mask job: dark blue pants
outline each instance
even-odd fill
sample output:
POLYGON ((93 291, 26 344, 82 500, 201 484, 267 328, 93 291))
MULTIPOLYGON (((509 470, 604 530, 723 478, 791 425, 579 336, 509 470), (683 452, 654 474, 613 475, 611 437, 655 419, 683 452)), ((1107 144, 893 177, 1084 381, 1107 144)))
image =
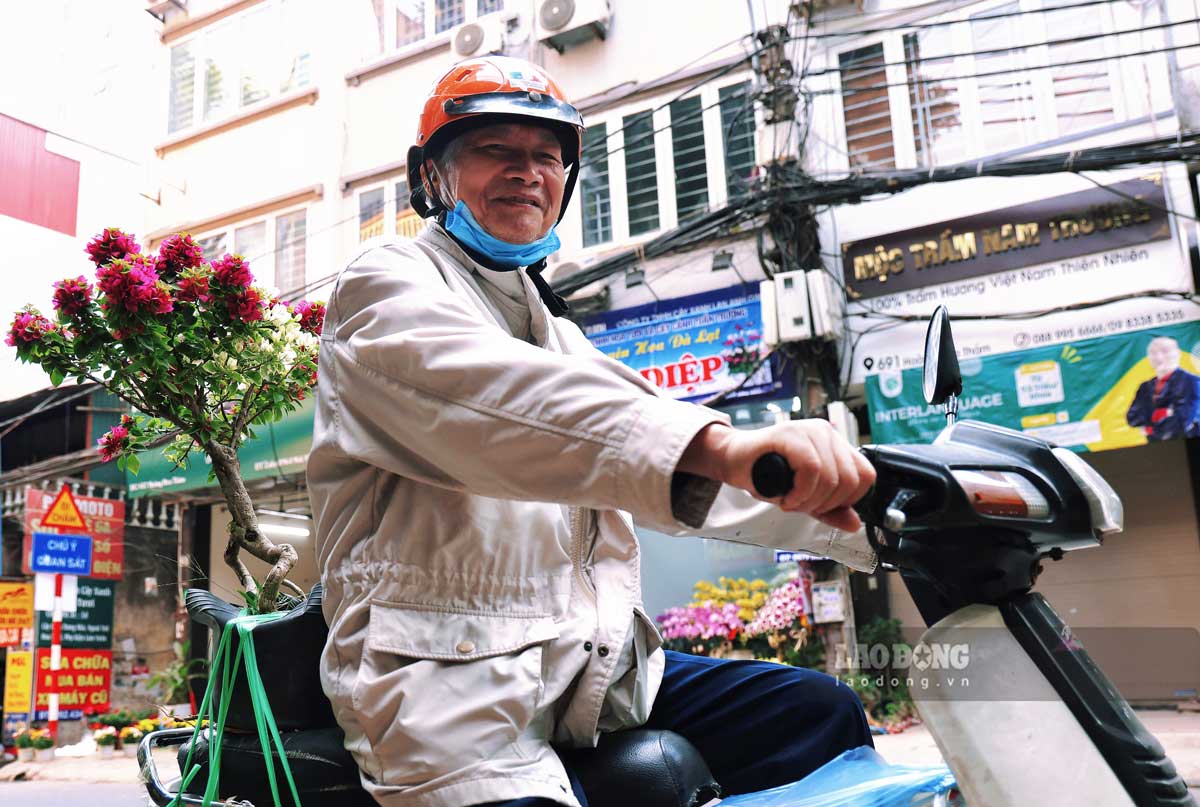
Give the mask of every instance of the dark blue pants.
MULTIPOLYGON (((824 673, 767 662, 716 659, 667 651, 664 678, 646 728, 673 731, 687 738, 700 752, 727 796, 764 789, 797 781, 847 749, 873 744, 860 700, 850 688, 824 673)), ((548 807, 554 803, 537 797, 494 803, 485 807, 548 807)), ((573 773, 568 769, 576 796, 587 807, 587 802, 573 773)))

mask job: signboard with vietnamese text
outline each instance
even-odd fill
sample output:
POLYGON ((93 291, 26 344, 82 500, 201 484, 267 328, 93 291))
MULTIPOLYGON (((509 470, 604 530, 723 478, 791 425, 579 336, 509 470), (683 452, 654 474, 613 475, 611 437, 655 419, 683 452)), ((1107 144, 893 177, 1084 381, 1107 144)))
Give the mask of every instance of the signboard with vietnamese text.
POLYGON ((112 650, 102 650, 67 648, 62 649, 61 664, 59 671, 50 671, 50 648, 37 648, 36 653, 36 697, 35 720, 48 720, 48 696, 51 691, 59 692, 60 711, 59 720, 69 720, 81 718, 85 710, 107 711, 109 705, 112 676, 112 650))
POLYGON ((5 581, 0 583, 0 631, 18 631, 23 628, 31 628, 33 624, 33 603, 34 585, 28 581, 5 581))
MULTIPOLYGON (((62 646, 72 648, 92 648, 109 649, 112 645, 115 593, 116 582, 83 577, 78 581, 75 611, 62 614, 62 646)), ((51 642, 52 624, 51 614, 39 613, 37 620, 36 643, 38 647, 49 647, 51 642)))
POLYGON ((1111 189, 1094 188, 899 232, 841 244, 844 281, 851 299, 871 298, 940 283, 993 274, 1015 268, 1065 260, 1170 238, 1171 234, 1161 174, 1112 184, 1111 189))
POLYGON ((3 708, 4 713, 28 713, 32 704, 33 664, 33 652, 25 650, 9 650, 6 655, 3 708))
POLYGON ((729 400, 753 396, 789 397, 794 386, 785 379, 775 358, 763 361, 768 351, 762 340, 762 315, 757 284, 727 288, 595 315, 584 324, 584 333, 597 349, 633 369, 675 399, 698 402, 725 392, 729 400))
POLYGON ((34 532, 78 532, 92 536, 92 570, 90 576, 103 579, 120 580, 123 574, 124 548, 125 502, 121 500, 77 495, 74 500, 86 524, 87 530, 61 529, 43 525, 42 521, 56 497, 56 492, 30 488, 27 493, 25 516, 25 540, 22 563, 24 572, 30 575, 33 571, 31 564, 32 536, 34 532))
MULTIPOLYGON (((287 414, 278 422, 255 427, 256 437, 245 439, 238 451, 243 478, 247 481, 303 474, 312 442, 315 396, 309 396, 297 409, 287 414)), ((210 460, 200 452, 193 452, 186 465, 178 467, 164 457, 161 449, 153 449, 139 453, 140 468, 137 474, 127 474, 128 496, 133 498, 215 487, 217 482, 209 480, 211 468, 210 460)))
MULTIPOLYGON (((847 343, 841 358, 852 385, 862 384, 872 374, 920 367, 927 318, 939 304, 948 306, 960 357, 983 357, 1200 319, 1200 308, 1187 297, 1194 289, 1190 260, 1173 218, 1165 212, 1180 195, 1163 193, 1164 174, 1157 173, 1107 186, 1061 195, 884 236, 861 238, 845 246, 847 258, 859 257, 860 280, 848 284, 847 343), (938 238, 973 233, 978 252, 969 260, 949 260, 931 266, 919 248, 933 247, 920 239, 936 230, 938 238), (997 226, 998 216, 1026 224, 1037 223, 1038 243, 1027 237, 1025 246, 999 250, 984 245, 982 233, 997 226), (1094 218, 1103 205, 1071 211, 1080 199, 1091 199, 1093 193, 1130 206, 1121 227, 1094 218), (897 261, 906 254, 904 268, 871 277, 864 262, 868 242, 897 261), (1069 241, 1071 253, 1061 252, 1069 241)), ((1070 188, 1085 184, 1076 177, 1055 178, 1053 187, 1070 188)), ((856 271, 852 259, 842 268, 851 278, 856 271)), ((1178 201, 1186 215, 1191 215, 1190 201, 1178 201)))
POLYGON ((39 532, 33 534, 30 565, 33 572, 64 574, 79 576, 90 575, 92 567, 92 540, 90 536, 39 532))
MULTIPOLYGON (((1097 451, 1141 445, 1151 441, 1200 435, 1200 320, 1113 335, 1079 340, 981 358, 959 358, 964 384, 958 415, 1019 430, 1078 451, 1097 451)), ((925 404, 919 367, 899 370, 886 370, 868 377, 866 387, 873 443, 931 442, 946 425, 942 409, 925 404)))

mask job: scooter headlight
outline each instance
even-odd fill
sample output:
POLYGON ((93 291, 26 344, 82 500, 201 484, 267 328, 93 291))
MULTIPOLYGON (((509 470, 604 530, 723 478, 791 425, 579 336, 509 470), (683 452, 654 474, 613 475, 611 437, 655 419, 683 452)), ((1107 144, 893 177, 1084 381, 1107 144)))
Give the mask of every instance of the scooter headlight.
POLYGON ((1058 447, 1052 449, 1053 454, 1057 457, 1080 488, 1089 504, 1092 526, 1101 536, 1121 532, 1123 528, 1123 505, 1118 495, 1101 475, 1078 455, 1066 448, 1058 447))
POLYGON ((955 469, 951 472, 966 494, 976 512, 982 515, 998 517, 1042 519, 1050 515, 1050 507, 1046 498, 1029 479, 1018 473, 1009 471, 966 469, 955 469))

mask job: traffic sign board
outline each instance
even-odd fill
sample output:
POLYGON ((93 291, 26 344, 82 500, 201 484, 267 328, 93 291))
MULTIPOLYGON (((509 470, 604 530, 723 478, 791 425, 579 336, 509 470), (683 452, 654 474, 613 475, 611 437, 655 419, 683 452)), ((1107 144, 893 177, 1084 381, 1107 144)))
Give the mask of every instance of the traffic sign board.
POLYGON ((54 527, 68 529, 87 530, 87 525, 70 491, 70 487, 65 484, 42 520, 41 525, 45 527, 54 527))
POLYGON ((90 576, 92 563, 92 540, 90 536, 35 532, 33 536, 31 567, 36 572, 47 572, 83 576, 90 576))

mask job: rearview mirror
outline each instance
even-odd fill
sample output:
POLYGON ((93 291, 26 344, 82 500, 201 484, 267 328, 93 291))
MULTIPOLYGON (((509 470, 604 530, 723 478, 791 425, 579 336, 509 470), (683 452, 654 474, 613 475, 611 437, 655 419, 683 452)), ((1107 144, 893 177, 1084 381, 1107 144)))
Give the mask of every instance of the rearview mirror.
POLYGON ((962 390, 962 381, 947 310, 944 306, 938 306, 931 317, 925 341, 923 376, 923 390, 926 401, 931 405, 945 404, 950 397, 959 395, 962 390))

